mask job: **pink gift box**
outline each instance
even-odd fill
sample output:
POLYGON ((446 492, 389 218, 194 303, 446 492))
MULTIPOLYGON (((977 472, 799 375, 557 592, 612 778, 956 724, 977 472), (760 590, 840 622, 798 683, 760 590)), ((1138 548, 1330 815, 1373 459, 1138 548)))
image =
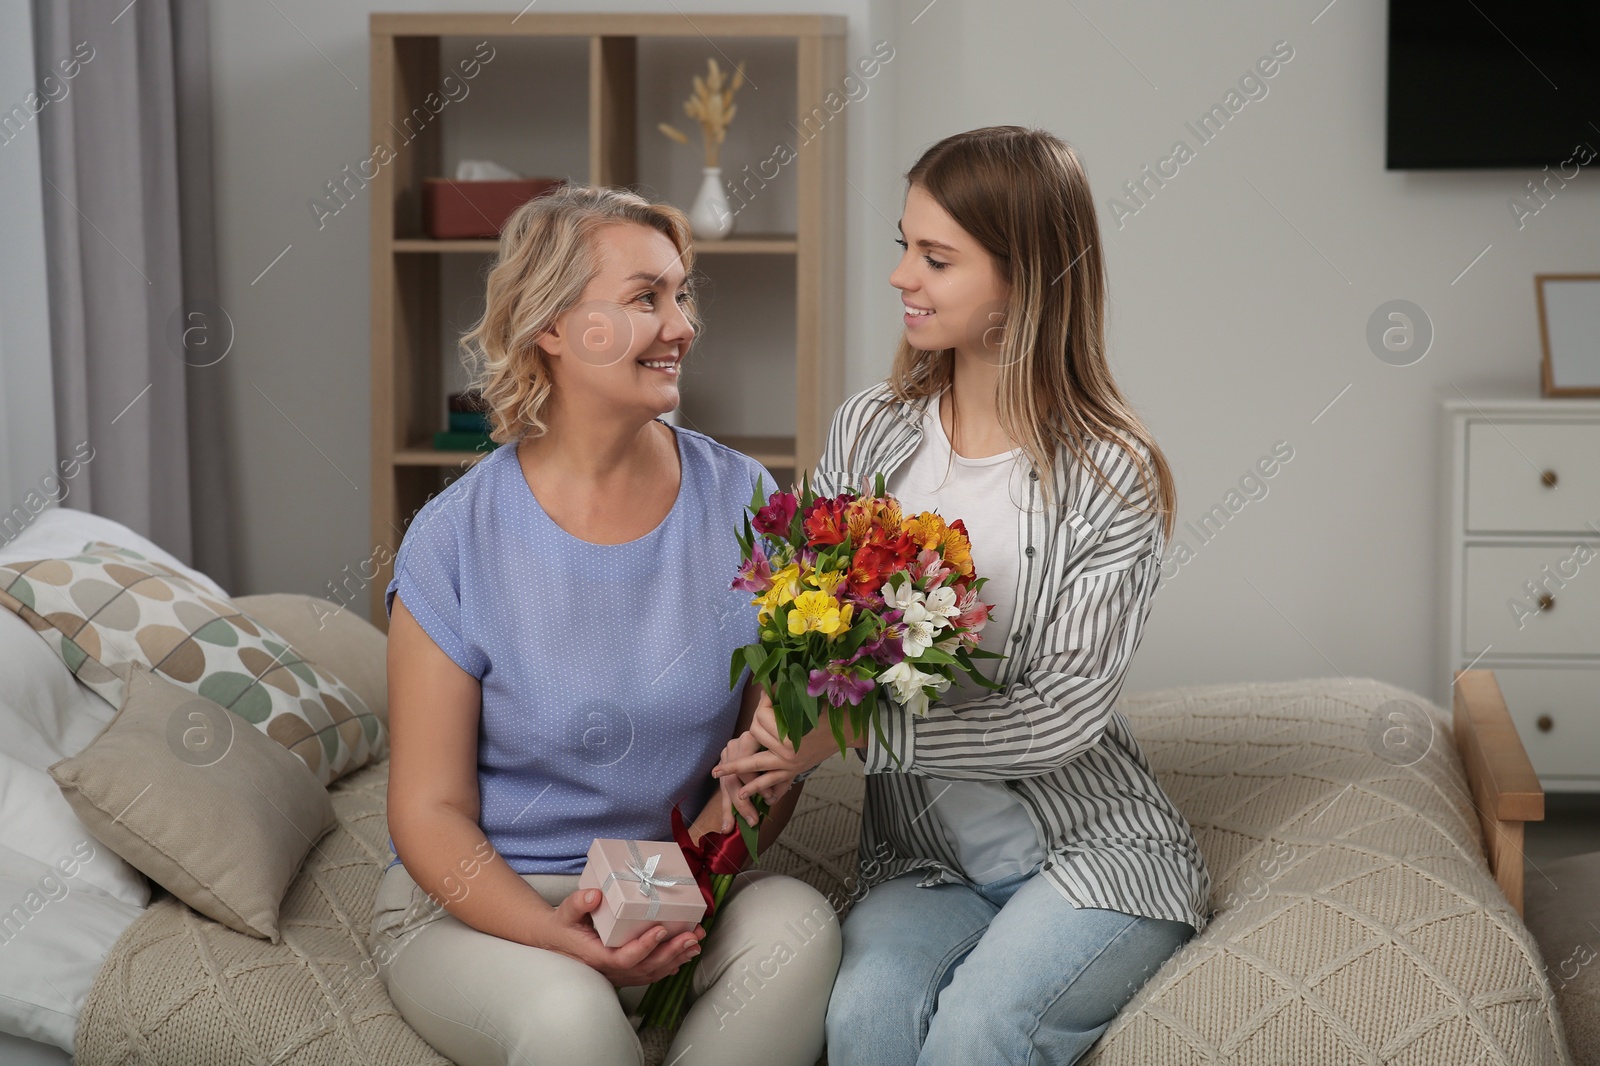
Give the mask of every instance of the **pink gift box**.
POLYGON ((620 946, 656 924, 664 926, 669 937, 694 929, 706 911, 706 903, 678 843, 596 838, 591 846, 586 867, 579 878, 578 889, 600 888, 605 898, 591 916, 602 943, 609 947, 620 946))

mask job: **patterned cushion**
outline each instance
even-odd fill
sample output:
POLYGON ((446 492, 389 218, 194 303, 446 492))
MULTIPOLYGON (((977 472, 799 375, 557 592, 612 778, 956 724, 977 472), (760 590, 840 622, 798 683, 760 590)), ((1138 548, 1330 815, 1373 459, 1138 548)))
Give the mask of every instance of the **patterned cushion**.
POLYGON ((299 756, 324 786, 379 758, 387 752, 387 730, 350 687, 324 669, 306 661, 277 633, 201 588, 183 574, 138 552, 102 541, 90 541, 76 557, 0 564, 0 604, 18 614, 36 630, 82 682, 117 708, 123 704, 130 665, 140 663, 240 716, 299 756))

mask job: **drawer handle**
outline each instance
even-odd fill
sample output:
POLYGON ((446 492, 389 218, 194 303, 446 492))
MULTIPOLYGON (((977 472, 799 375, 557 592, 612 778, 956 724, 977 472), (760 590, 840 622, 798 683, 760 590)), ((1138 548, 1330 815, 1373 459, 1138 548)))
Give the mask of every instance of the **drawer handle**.
POLYGON ((1548 487, 1555 487, 1557 484, 1557 473, 1553 470, 1547 469, 1542 472, 1541 476, 1541 480, 1544 485, 1548 487))
POLYGON ((1546 714, 1541 714, 1536 720, 1537 728, 1542 732, 1550 732, 1553 727, 1553 721, 1550 715, 1546 714))
POLYGON ((1540 611, 1547 611, 1552 609, 1555 605, 1555 598, 1547 592, 1539 594, 1538 601, 1540 611))

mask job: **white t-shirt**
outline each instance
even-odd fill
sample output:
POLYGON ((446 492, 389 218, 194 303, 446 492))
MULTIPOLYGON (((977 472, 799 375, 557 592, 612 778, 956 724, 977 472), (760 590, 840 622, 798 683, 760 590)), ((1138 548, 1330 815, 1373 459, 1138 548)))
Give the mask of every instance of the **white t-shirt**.
MULTIPOLYGON (((965 458, 953 452, 938 415, 942 397, 930 402, 923 419, 923 437, 914 453, 886 480, 886 490, 900 501, 906 515, 935 510, 947 521, 961 520, 968 531, 976 574, 988 579, 980 591, 980 599, 995 606, 979 644, 986 650, 1003 651, 1014 613, 1023 544, 1022 501, 1026 499, 1026 467, 1021 449, 981 458, 965 458)), ((929 783, 935 797, 929 810, 940 819, 968 877, 980 885, 1029 869, 1042 860, 1044 852, 1027 811, 1001 780, 946 780, 929 783)), ((940 698, 943 704, 958 704, 990 693, 959 672, 951 688, 940 698)), ((981 672, 992 679, 999 659, 976 660, 981 672)))

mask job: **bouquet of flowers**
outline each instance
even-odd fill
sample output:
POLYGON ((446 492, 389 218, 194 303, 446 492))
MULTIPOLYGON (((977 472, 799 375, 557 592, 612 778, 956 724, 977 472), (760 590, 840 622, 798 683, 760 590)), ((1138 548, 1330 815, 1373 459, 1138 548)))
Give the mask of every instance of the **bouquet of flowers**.
MULTIPOLYGON (((739 538, 743 562, 731 586, 752 593, 759 608, 759 640, 734 651, 729 685, 736 684, 746 665, 771 697, 780 736, 796 744, 826 716, 842 754, 847 749, 842 725, 847 715, 854 735, 861 736, 869 724, 885 740, 877 715, 879 690, 917 715, 949 688, 959 669, 984 688, 1000 688, 979 672, 974 659, 1004 657, 977 647, 993 608, 978 598, 985 579, 974 574, 969 537, 961 520, 947 522, 936 513, 904 514, 898 501, 885 493, 881 474, 870 494, 847 491, 831 498, 815 495, 806 478, 799 494, 777 491, 764 500, 755 492, 739 538)), ((751 855, 755 856, 755 830, 740 815, 739 826, 751 855)), ((765 800, 756 795, 756 810, 765 815, 765 800)))

